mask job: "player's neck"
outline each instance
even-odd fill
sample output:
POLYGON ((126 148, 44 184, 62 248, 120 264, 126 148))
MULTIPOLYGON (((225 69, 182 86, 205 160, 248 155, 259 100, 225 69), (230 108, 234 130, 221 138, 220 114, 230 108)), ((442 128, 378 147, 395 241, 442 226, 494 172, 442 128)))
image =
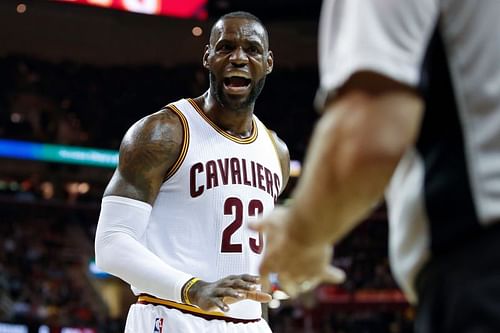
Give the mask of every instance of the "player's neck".
POLYGON ((199 97, 193 99, 204 113, 220 128, 230 134, 241 138, 245 138, 251 136, 253 128, 253 105, 245 109, 235 110, 223 107, 216 99, 207 92, 199 97))

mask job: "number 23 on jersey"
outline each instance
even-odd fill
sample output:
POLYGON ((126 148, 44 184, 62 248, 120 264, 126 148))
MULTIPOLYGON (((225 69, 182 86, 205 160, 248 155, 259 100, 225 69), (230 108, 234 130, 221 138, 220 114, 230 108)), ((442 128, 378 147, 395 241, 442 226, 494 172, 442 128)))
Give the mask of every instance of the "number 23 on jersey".
MULTIPOLYGON (((247 206, 244 204, 241 199, 234 197, 228 197, 224 203, 224 215, 232 217, 232 222, 223 230, 221 246, 221 253, 239 253, 243 252, 243 248, 246 244, 235 241, 232 239, 235 233, 242 227, 244 218, 247 217, 258 217, 263 214, 264 206, 260 200, 254 199, 249 201, 247 206)), ((250 247, 251 251, 257 254, 261 254, 264 246, 264 242, 262 233, 258 233, 258 240, 252 237, 248 237, 248 246, 250 247)))

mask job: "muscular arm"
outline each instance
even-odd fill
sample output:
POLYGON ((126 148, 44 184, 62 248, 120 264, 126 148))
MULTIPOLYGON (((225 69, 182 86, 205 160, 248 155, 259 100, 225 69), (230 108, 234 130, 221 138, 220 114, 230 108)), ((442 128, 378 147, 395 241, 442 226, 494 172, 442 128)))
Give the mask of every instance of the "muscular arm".
POLYGON ((156 197, 167 172, 177 159, 180 153, 183 136, 183 129, 179 118, 170 109, 166 109, 142 119, 131 127, 124 137, 120 147, 119 161, 118 166, 112 178, 105 191, 104 196, 116 195, 122 196, 152 204, 156 197))
POLYGON ((144 292, 163 298, 181 302, 181 288, 191 276, 170 266, 139 242, 147 227, 153 203, 167 171, 178 157, 183 135, 182 125, 176 115, 167 109, 147 117, 134 124, 126 134, 120 148, 119 165, 105 192, 95 238, 96 264, 102 269, 118 277, 144 292))
POLYGON ((385 189, 400 159, 416 138, 422 114, 422 103, 419 97, 410 89, 386 78, 372 73, 360 73, 353 76, 340 91, 336 99, 327 104, 323 115, 315 129, 307 155, 303 173, 292 195, 293 200, 291 206, 276 209, 254 229, 266 232, 268 242, 260 270, 262 277, 272 272, 278 273, 280 284, 291 296, 312 287, 323 281, 337 283, 344 281, 345 274, 330 265, 332 253, 332 244, 344 236, 365 217, 382 197, 385 189))
POLYGON ((291 222, 288 227, 292 237, 306 244, 317 242, 331 243, 339 240, 368 214, 376 203, 382 199, 384 191, 399 161, 409 146, 414 143, 419 130, 423 107, 420 97, 411 89, 382 76, 368 72, 360 72, 352 77, 341 89, 337 98, 328 103, 313 135, 303 174, 293 195, 297 204, 291 210, 307 223, 308 229, 301 226, 298 219, 291 222))

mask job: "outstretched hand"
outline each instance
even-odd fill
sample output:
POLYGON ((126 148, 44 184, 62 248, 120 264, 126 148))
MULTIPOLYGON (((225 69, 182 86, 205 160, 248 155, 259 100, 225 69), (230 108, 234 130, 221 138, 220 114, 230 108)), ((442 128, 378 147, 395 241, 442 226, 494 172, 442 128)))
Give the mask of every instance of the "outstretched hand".
POLYGON ((220 309, 225 312, 229 311, 229 305, 246 299, 262 303, 267 303, 273 298, 268 294, 259 290, 260 277, 247 274, 242 275, 233 275, 226 277, 214 282, 199 281, 193 285, 189 291, 189 298, 193 304, 206 311, 212 311, 220 309))
MULTIPOLYGON (((260 273, 263 280, 266 281, 271 273, 277 273, 280 286, 284 291, 292 297, 296 297, 300 293, 306 292, 316 287, 319 283, 324 282, 337 284, 342 283, 345 279, 345 273, 341 270, 330 265, 333 253, 333 248, 332 244, 315 243, 311 244, 305 244, 298 239, 292 237, 288 231, 288 227, 290 223, 304 223, 304 228, 308 228, 304 221, 298 221, 299 217, 293 215, 289 209, 282 207, 278 207, 270 215, 257 224, 252 225, 251 228, 256 231, 263 232, 266 236, 266 245, 262 262, 260 268, 260 273)), ((264 284, 264 290, 268 290, 268 286, 264 284)))

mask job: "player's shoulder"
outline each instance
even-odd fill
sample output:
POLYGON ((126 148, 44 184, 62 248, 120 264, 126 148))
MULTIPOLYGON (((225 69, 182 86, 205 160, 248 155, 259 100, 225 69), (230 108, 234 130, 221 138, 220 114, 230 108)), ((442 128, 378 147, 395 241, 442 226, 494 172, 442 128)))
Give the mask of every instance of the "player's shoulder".
POLYGON ((174 125, 179 124, 179 117, 177 112, 168 105, 164 107, 153 113, 147 115, 140 119, 133 125, 146 130, 156 126, 165 125, 174 125))
POLYGON ((268 134, 272 141, 279 159, 282 171, 283 181, 285 186, 288 181, 290 170, 290 154, 287 146, 285 142, 279 137, 275 131, 267 129, 268 134))
POLYGON ((182 144, 184 130, 181 121, 176 113, 167 107, 164 107, 157 111, 147 115, 136 121, 127 131, 123 138, 120 150, 139 149, 144 150, 153 147, 170 147, 182 144))
POLYGON ((270 129, 267 129, 268 133, 272 140, 278 152, 278 154, 283 155, 288 158, 289 154, 288 148, 285 142, 278 136, 276 132, 270 129))

